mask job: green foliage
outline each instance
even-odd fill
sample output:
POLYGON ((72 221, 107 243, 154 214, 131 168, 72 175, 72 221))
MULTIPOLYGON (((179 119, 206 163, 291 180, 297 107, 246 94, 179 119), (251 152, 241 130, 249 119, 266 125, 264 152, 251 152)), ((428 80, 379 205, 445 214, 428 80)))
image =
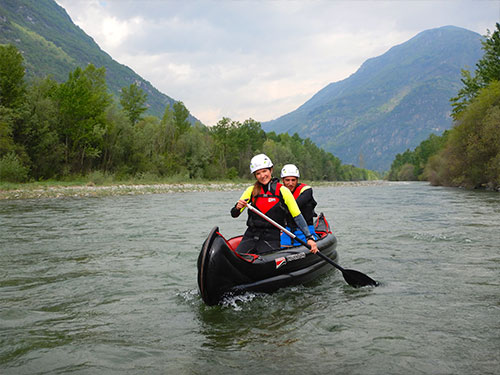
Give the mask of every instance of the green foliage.
POLYGON ((238 176, 238 172, 236 168, 235 167, 231 167, 227 172, 225 177, 231 180, 235 180, 238 176))
POLYGON ((47 78, 36 80, 28 88, 25 107, 22 130, 22 144, 30 160, 31 170, 31 176, 36 179, 46 179, 60 176, 65 158, 64 145, 61 141, 58 131, 59 125, 59 113, 57 103, 54 97, 59 85, 53 79, 47 78))
POLYGON ((102 185, 109 184, 113 181, 113 177, 105 172, 98 170, 97 170, 90 173, 86 176, 87 180, 88 180, 87 185, 102 185))
POLYGON ((415 179, 415 169, 414 165, 408 163, 403 165, 399 171, 397 176, 397 180, 402 181, 410 181, 415 179))
MULTIPOLYGON (((54 178, 63 179, 69 176, 87 176, 85 182, 92 184, 108 183, 114 179, 125 180, 132 176, 144 182, 151 182, 166 178, 180 180, 208 180, 250 178, 248 162, 254 154, 265 152, 273 159, 276 176, 284 164, 293 163, 298 165, 304 178, 310 180, 354 180, 373 179, 378 177, 372 172, 349 165, 342 165, 339 159, 316 146, 310 139, 303 139, 296 135, 264 133, 260 123, 248 118, 242 123, 224 117, 215 127, 207 128, 198 123, 191 127, 189 120, 189 112, 181 102, 166 106, 163 117, 147 116, 141 117, 139 111, 144 95, 133 85, 123 91, 121 106, 112 101, 107 89, 104 68, 97 68, 90 64, 84 69, 78 67, 68 75, 66 82, 60 83, 51 78, 32 80, 17 101, 15 108, 0 106, 0 154, 3 180, 17 182, 29 179, 41 180, 54 178)), ((17 85, 24 88, 24 82, 21 78, 17 85)), ((11 56, 18 56, 14 50, 11 56)), ((22 67, 22 60, 16 63, 22 67)))
POLYGON ((496 30, 492 33, 488 30, 485 40, 482 43, 484 54, 477 64, 474 76, 467 70, 462 70, 462 79, 463 87, 458 91, 458 95, 450 100, 453 108, 452 115, 455 120, 459 119, 460 114, 466 109, 469 104, 479 93, 481 89, 489 85, 490 82, 500 80, 500 23, 496 23, 496 30))
POLYGON ((496 23, 496 30, 492 33, 488 30, 486 38, 483 43, 484 54, 481 60, 477 64, 476 75, 480 77, 481 81, 486 84, 490 82, 500 80, 500 23, 496 23))
POLYGON ((426 168, 426 172, 432 184, 440 184, 450 186, 461 186, 472 188, 487 186, 493 188, 500 188, 500 81, 492 81, 489 85, 479 90, 476 96, 461 113, 459 122, 451 131, 446 147, 426 168))
POLYGON ((132 125, 124 112, 115 105, 111 105, 106 112, 106 130, 103 136, 103 145, 100 160, 100 169, 106 172, 116 172, 121 178, 131 174, 134 157, 133 149, 134 145, 134 131, 132 125))
POLYGON ((189 129, 190 125, 188 120, 189 116, 189 112, 182 102, 175 102, 173 106, 173 120, 175 128, 174 138, 177 139, 189 129))
POLYGON ((19 106, 23 100, 25 90, 24 75, 23 58, 20 52, 12 45, 4 46, 0 45, 0 106, 11 108, 15 108, 19 106))
POLYGON ((121 91, 120 102, 130 121, 134 126, 142 115, 147 109, 145 105, 147 98, 147 94, 135 83, 129 86, 128 88, 124 87, 121 91))
POLYGON ((25 182, 28 177, 28 168, 24 167, 21 162, 14 152, 4 155, 0 160, 0 181, 9 182, 25 182))
POLYGON ((8 123, 2 119, 2 115, 0 112, 0 156, 5 155, 17 149, 12 136, 12 130, 8 123))
POLYGON ((106 110, 111 102, 111 98, 107 91, 104 68, 97 68, 90 64, 83 70, 79 67, 69 74, 68 80, 59 86, 56 95, 58 103, 60 122, 59 132, 63 137, 66 149, 66 163, 72 172, 81 173, 93 166, 92 161, 98 158, 101 154, 103 137, 105 133, 106 119, 106 110))
POLYGON ((408 181, 425 179, 424 170, 429 158, 441 151, 445 145, 450 131, 445 131, 442 136, 439 136, 432 134, 418 146, 413 151, 407 150, 403 153, 397 154, 392 164, 388 175, 388 179, 394 181, 408 181))
POLYGON ((237 170, 239 176, 249 177, 248 163, 254 153, 258 150, 262 151, 263 146, 266 136, 259 123, 251 119, 246 120, 242 123, 226 118, 222 118, 215 126, 211 127, 209 131, 214 140, 214 149, 215 157, 220 168, 220 175, 224 176, 228 174, 229 170, 233 168, 237 170))
POLYGON ((353 181, 374 180, 381 178, 376 172, 356 167, 352 165, 342 165, 340 168, 340 172, 342 177, 338 180, 349 181, 353 181))
POLYGON ((209 178, 216 178, 220 176, 210 175, 209 165, 211 164, 213 152, 213 141, 208 133, 201 126, 196 126, 183 134, 179 141, 178 150, 180 150, 182 155, 184 155, 185 165, 190 179, 209 178))

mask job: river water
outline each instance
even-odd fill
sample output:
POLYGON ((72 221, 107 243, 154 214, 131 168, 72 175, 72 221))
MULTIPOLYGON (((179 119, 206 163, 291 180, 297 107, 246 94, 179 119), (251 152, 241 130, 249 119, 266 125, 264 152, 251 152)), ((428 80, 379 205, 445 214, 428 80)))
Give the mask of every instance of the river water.
POLYGON ((500 194, 433 187, 423 183, 390 183, 378 186, 316 188, 317 211, 324 211, 338 238, 339 264, 363 272, 382 283, 379 287, 355 289, 347 285, 337 270, 305 286, 285 288, 271 295, 248 294, 225 301, 222 306, 206 307, 198 296, 196 260, 203 241, 215 224, 228 238, 245 230, 245 218, 231 219, 229 209, 242 192, 181 193, 97 198, 71 198, 0 201, 0 374, 426 374, 500 374, 500 194))

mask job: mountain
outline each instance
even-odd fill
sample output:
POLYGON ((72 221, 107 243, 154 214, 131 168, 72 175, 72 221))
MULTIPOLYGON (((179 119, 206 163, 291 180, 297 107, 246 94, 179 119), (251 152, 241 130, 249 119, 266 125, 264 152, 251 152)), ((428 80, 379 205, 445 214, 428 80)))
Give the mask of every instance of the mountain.
MULTIPOLYGON (((143 79, 130 68, 115 61, 94 42, 84 31, 74 24, 65 10, 52 0, 0 0, 0 44, 13 44, 21 51, 25 59, 26 75, 27 79, 49 75, 59 82, 67 81, 69 73, 79 66, 85 68, 89 62, 99 68, 104 66, 106 70, 106 78, 109 90, 118 98, 122 88, 136 82, 147 95, 148 113, 162 118, 167 105, 173 105, 175 100, 159 91, 149 82, 143 79)), ((197 120, 191 117, 191 123, 197 120)))
POLYGON ((482 57, 481 35, 465 29, 452 26, 447 26, 424 31, 404 43, 393 47, 383 55, 368 60, 353 74, 347 79, 329 84, 296 110, 276 119, 262 124, 264 131, 296 133, 303 137, 308 137, 318 145, 340 158, 343 162, 378 171, 388 170, 396 154, 415 147, 432 133, 440 134, 452 126, 450 98, 456 95, 461 86, 461 69, 474 70, 476 62, 482 57))

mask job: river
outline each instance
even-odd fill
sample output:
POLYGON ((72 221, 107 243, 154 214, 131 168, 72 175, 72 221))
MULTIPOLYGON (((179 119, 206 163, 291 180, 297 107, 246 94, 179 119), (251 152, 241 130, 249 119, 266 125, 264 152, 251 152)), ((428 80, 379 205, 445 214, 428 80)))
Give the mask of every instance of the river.
POLYGON ((317 210, 325 213, 338 238, 339 264, 361 271, 380 282, 379 287, 355 289, 345 283, 341 274, 335 270, 306 286, 285 288, 273 294, 249 294, 226 300, 222 306, 206 307, 198 296, 196 263, 201 244, 214 225, 228 238, 245 230, 245 218, 231 219, 229 209, 241 191, 178 193, 112 197, 6 200, 0 202, 0 374, 441 374, 499 374, 500 362, 500 199, 499 193, 432 187, 424 183, 389 183, 378 186, 316 187, 317 210))

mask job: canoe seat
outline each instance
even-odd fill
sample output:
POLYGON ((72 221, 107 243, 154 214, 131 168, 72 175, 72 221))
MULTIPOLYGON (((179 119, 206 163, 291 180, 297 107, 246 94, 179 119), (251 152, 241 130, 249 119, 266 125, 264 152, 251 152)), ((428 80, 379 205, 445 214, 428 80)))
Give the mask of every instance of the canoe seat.
POLYGON ((244 236, 236 236, 238 237, 234 237, 226 241, 228 245, 233 251, 236 250, 236 249, 240 243, 243 237, 244 236))
POLYGON ((226 239, 219 233, 219 234, 224 240, 231 251, 238 257, 250 263, 252 263, 257 259, 259 258, 259 255, 255 254, 247 253, 242 254, 238 253, 235 251, 238 246, 242 240, 243 236, 240 236, 234 237, 228 240, 226 239))

